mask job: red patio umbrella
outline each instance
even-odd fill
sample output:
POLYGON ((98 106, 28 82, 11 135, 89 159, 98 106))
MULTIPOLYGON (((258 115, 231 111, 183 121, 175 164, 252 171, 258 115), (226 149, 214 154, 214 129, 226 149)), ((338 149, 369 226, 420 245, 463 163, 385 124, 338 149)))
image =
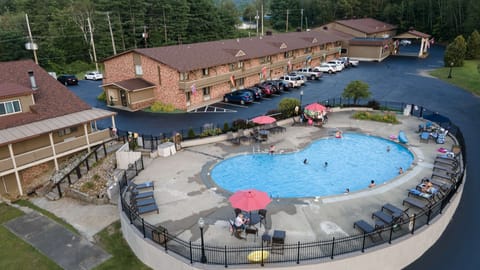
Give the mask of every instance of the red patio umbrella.
POLYGON ((253 118, 251 121, 257 124, 262 124, 260 125, 269 124, 276 122, 276 119, 272 117, 268 116, 260 116, 253 118))
POLYGON ((261 191, 253 189, 247 190, 241 190, 234 193, 229 199, 229 200, 233 208, 238 208, 244 211, 251 211, 255 210, 264 209, 271 201, 271 199, 266 192, 261 191))
POLYGON ((306 106, 305 109, 305 114, 310 117, 316 118, 320 118, 320 116, 324 115, 327 110, 328 109, 324 106, 318 103, 313 103, 311 104, 306 106))

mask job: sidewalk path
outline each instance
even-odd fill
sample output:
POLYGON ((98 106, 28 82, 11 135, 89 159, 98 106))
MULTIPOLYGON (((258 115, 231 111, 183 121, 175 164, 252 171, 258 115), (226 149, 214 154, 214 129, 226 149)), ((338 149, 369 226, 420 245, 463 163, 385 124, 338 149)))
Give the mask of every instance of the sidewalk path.
POLYGON ((99 247, 92 244, 84 238, 73 233, 54 221, 36 212, 32 211, 18 218, 6 222, 4 226, 8 228, 13 233, 37 249, 66 270, 91 269, 109 259, 111 256, 99 247))

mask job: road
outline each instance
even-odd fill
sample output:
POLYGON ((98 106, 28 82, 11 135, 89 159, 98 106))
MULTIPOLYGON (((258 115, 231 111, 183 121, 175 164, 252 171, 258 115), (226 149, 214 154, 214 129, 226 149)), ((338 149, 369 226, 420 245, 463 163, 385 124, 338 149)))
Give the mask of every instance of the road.
MULTIPOLYGON (((480 215, 477 215, 480 198, 477 193, 480 189, 480 165, 480 153, 473 149, 480 149, 480 141, 477 136, 480 132, 480 99, 469 92, 429 76, 425 71, 443 66, 443 47, 435 45, 431 47, 430 55, 426 60, 408 57, 392 57, 380 63, 361 62, 358 68, 351 68, 334 75, 325 75, 321 81, 309 82, 307 86, 252 105, 247 108, 237 106, 219 105, 234 110, 234 112, 155 114, 143 112, 132 113, 119 111, 116 119, 119 129, 136 131, 145 134, 156 134, 189 129, 189 127, 199 127, 206 123, 212 123, 221 125, 225 122, 231 123, 234 119, 248 119, 276 108, 282 97, 291 97, 300 98, 300 91, 304 90, 301 102, 305 105, 315 101, 320 101, 340 96, 347 84, 352 80, 362 80, 369 84, 373 99, 384 101, 395 101, 416 104, 445 115, 461 129, 464 135, 468 151, 467 160, 467 180, 460 205, 450 224, 437 243, 407 269, 480 269, 480 258, 478 254, 480 235, 480 215)), ((94 98, 101 93, 100 82, 81 81, 79 86, 69 88, 92 106, 105 108, 107 107, 94 98)), ((451 75, 455 76, 455 68, 451 75)))

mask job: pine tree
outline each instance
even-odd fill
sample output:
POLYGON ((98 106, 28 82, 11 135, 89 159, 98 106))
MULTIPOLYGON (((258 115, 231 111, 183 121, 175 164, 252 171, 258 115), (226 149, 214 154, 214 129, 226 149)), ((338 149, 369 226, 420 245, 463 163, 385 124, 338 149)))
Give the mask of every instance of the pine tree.
POLYGON ((472 33, 468 38, 467 43, 467 47, 466 58, 469 59, 475 59, 480 57, 480 35, 478 31, 476 30, 472 32, 472 33))

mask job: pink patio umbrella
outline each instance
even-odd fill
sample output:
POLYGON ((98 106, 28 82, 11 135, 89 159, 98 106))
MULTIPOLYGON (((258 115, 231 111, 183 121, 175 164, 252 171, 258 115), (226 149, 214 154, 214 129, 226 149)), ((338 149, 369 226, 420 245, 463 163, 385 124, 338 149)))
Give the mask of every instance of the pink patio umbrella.
POLYGON ((321 118, 318 116, 322 116, 326 113, 327 109, 326 107, 318 103, 313 103, 309 105, 308 105, 304 108, 305 112, 305 114, 311 117, 316 118, 321 118))
POLYGON ((276 119, 272 117, 268 116, 260 116, 253 118, 251 121, 257 124, 263 125, 267 124, 270 124, 276 122, 276 119))
POLYGON ((241 190, 236 192, 231 196, 230 196, 229 200, 233 208, 238 208, 244 211, 251 211, 255 210, 264 209, 271 201, 271 199, 266 192, 261 191, 253 189, 247 190, 241 190))

